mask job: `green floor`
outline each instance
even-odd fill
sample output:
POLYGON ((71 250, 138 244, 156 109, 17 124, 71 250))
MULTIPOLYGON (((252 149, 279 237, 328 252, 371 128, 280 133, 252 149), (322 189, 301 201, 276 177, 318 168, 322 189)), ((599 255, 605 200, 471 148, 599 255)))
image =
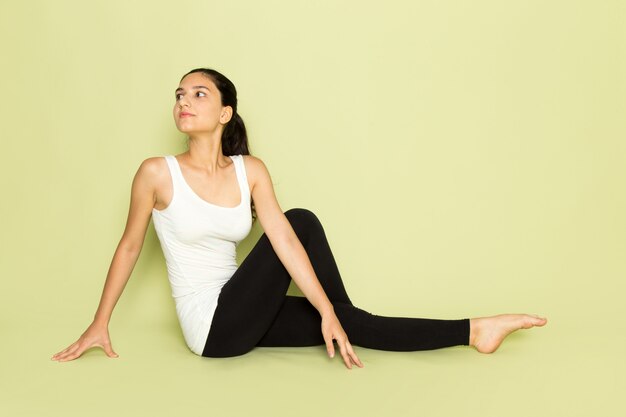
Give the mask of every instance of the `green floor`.
POLYGON ((625 409, 620 398, 625 388, 624 335, 612 335, 618 325, 617 320, 602 321, 590 316, 573 317, 551 312, 549 325, 543 328, 517 332, 509 337, 495 354, 482 355, 465 346, 426 352, 388 352, 356 348, 365 368, 347 370, 337 357, 333 360, 326 358, 324 347, 290 348, 257 348, 245 356, 223 359, 203 358, 188 352, 174 323, 156 324, 140 329, 132 322, 112 324, 111 333, 119 359, 109 359, 99 348, 88 351, 78 360, 61 364, 48 359, 54 351, 76 334, 76 325, 56 323, 52 316, 43 316, 26 328, 16 329, 3 324, 1 414, 7 416, 162 416, 185 415, 230 416, 384 416, 453 416, 622 416, 625 409))

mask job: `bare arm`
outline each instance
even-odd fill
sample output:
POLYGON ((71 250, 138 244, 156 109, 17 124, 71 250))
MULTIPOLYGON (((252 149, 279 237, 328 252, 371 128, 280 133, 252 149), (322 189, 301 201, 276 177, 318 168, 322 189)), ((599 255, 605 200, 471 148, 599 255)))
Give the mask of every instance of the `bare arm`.
POLYGON ((154 205, 158 166, 157 158, 151 158, 144 161, 139 168, 133 180, 131 194, 131 199, 128 217, 124 232, 115 252, 107 275, 99 305, 95 314, 93 322, 77 341, 64 350, 57 353, 50 359, 61 361, 73 360, 81 356, 84 351, 94 346, 101 346, 110 358, 119 356, 113 351, 108 332, 108 326, 113 310, 123 291, 133 270, 142 248, 152 209, 154 205))
POLYGON ((350 369, 353 362, 362 368, 362 364, 352 349, 347 337, 336 316, 332 305, 318 279, 311 264, 309 257, 278 203, 273 188, 270 175, 262 161, 256 157, 246 156, 246 170, 251 181, 251 192, 259 221, 275 252, 299 288, 310 302, 318 311, 322 318, 322 331, 329 355, 334 357, 334 348, 332 340, 336 338, 345 363, 350 369))
POLYGON ((94 317, 94 322, 104 325, 108 325, 113 310, 127 283, 141 251, 150 219, 155 200, 155 181, 157 168, 153 157, 143 162, 139 168, 134 178, 131 191, 131 199, 128 217, 125 229, 113 257, 106 279, 99 306, 94 317))

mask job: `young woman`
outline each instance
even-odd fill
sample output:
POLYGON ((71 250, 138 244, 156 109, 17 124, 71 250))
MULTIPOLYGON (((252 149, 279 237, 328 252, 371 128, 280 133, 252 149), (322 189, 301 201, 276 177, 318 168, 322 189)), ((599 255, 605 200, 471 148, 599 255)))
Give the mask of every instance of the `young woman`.
POLYGON ((349 340, 362 347, 394 351, 426 350, 466 344, 485 354, 495 351, 507 335, 518 329, 545 325, 547 319, 525 314, 510 314, 470 319, 448 320, 376 316, 354 306, 348 297, 319 219, 308 209, 293 209, 283 213, 276 199, 268 170, 260 159, 249 154, 245 125, 237 111, 236 89, 232 82, 214 69, 197 68, 184 75, 175 92, 174 118, 177 128, 189 136, 189 150, 181 154, 145 159, 133 179, 129 214, 125 230, 113 258, 94 320, 78 340, 50 358, 62 362, 76 359, 92 346, 102 347, 109 357, 118 357, 112 347, 108 331, 110 317, 139 256, 151 215, 166 261, 169 280, 185 342, 192 352, 205 357, 225 357, 245 354, 256 346, 312 346, 325 344, 330 357, 334 357, 336 341, 346 367, 363 366, 349 340), (254 216, 261 222, 264 233, 239 267, 235 259, 237 244, 248 236, 254 216), (286 292, 292 278, 306 297, 287 296, 286 292))

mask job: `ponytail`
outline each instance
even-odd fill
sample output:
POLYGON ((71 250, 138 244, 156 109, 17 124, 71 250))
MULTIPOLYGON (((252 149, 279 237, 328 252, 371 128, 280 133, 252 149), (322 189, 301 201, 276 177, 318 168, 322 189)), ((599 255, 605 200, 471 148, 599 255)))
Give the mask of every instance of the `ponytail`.
POLYGON ((243 154, 241 155, 250 155, 247 138, 247 133, 245 125, 240 115, 235 111, 230 121, 225 126, 222 136, 222 153, 226 156, 243 154))
MULTIPOLYGON (((235 112, 230 120, 226 125, 222 134, 222 152, 225 156, 236 155, 250 155, 247 138, 247 133, 245 125, 240 115, 235 112)), ((254 203, 251 198, 251 210, 253 223, 257 217, 254 203)))

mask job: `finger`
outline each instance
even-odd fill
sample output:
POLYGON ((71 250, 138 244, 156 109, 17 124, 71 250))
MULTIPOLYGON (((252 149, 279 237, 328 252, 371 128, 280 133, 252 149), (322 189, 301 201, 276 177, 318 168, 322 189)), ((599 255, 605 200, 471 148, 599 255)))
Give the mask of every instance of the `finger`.
POLYGON ((73 354, 69 355, 64 358, 60 359, 59 362, 65 362, 73 360, 80 356, 81 355, 74 353, 76 354, 73 354))
POLYGON ((65 349, 59 352, 52 356, 55 357, 61 355, 65 353, 71 349, 71 348, 77 344, 77 342, 75 342, 69 346, 65 349))
POLYGON ((72 354, 69 352, 67 352, 63 354, 58 356, 55 360, 59 361, 63 361, 64 360, 72 354))
POLYGON ((65 358, 76 350, 76 346, 71 347, 73 348, 69 348, 63 351, 62 353, 55 355, 57 360, 59 360, 65 358))
POLYGON ((120 356, 116 353, 114 351, 110 343, 108 343, 104 345, 105 354, 106 353, 109 357, 113 357, 115 358, 120 356))
POLYGON ((363 364, 360 360, 354 351, 351 344, 348 341, 347 344, 347 349, 350 356, 354 363, 361 368, 365 366, 363 364))
POLYGON ((359 366, 360 366, 364 365, 362 363, 354 351, 354 350, 352 346, 349 341, 346 341, 346 347, 349 355, 353 361, 353 362, 359 366))
POLYGON ((81 346, 77 346, 77 348, 72 352, 70 352, 63 358, 59 361, 64 361, 62 362, 73 360, 79 357, 88 349, 93 346, 87 346, 83 345, 81 346))
POLYGON ((342 357, 346 366, 350 369, 352 368, 352 364, 350 360, 350 358, 347 352, 347 349, 345 345, 346 342, 345 342, 342 337, 342 341, 338 340, 338 343, 342 357))
POLYGON ((67 360, 67 358, 72 356, 74 356, 77 352, 79 357, 80 355, 84 349, 80 344, 76 343, 74 347, 69 350, 59 357, 59 361, 63 361, 67 360))
POLYGON ((77 355, 74 353, 67 353, 58 359, 59 362, 64 362, 70 360, 71 360, 77 355))
POLYGON ((334 350, 334 346, 332 338, 327 337, 329 336, 324 335, 324 339, 326 344, 327 352, 330 358, 334 358, 335 351, 334 350))

